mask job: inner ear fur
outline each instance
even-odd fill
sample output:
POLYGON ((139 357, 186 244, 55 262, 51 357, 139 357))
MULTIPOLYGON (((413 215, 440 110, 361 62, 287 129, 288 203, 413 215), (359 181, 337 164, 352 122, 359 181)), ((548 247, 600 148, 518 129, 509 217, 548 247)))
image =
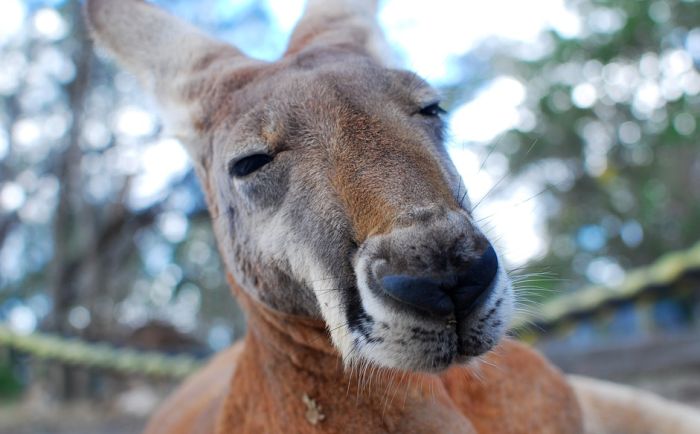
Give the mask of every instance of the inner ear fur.
POLYGON ((115 58, 120 65, 140 77, 149 76, 158 79, 193 70, 204 61, 217 57, 240 58, 244 57, 240 51, 231 46, 209 36, 187 23, 142 0, 88 0, 86 4, 86 18, 94 39, 115 58))
POLYGON ((236 69, 264 63, 247 57, 234 47, 211 37, 193 26, 142 0, 87 0, 85 8, 85 16, 92 35, 98 46, 104 49, 122 68, 135 75, 141 84, 158 102, 168 131, 182 140, 193 154, 198 155, 196 140, 197 121, 201 115, 196 93, 192 92, 193 88, 206 88, 202 85, 210 76, 213 82, 215 77, 223 75, 234 77, 236 69))
POLYGON ((371 56, 378 62, 389 66, 397 63, 394 55, 387 43, 376 18, 378 7, 378 0, 307 0, 306 8, 302 17, 294 30, 287 49, 286 55, 292 55, 302 51, 334 47, 346 49, 371 56))

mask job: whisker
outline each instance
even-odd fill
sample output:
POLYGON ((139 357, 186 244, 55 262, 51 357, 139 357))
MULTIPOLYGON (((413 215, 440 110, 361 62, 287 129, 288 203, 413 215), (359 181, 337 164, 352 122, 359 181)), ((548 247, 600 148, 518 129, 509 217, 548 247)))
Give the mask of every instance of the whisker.
POLYGON ((317 283, 330 280, 351 278, 349 277, 355 278, 355 274, 353 273, 348 273, 350 274, 329 277, 317 279, 309 281, 307 282, 310 283, 317 283))
MULTIPOLYGON (((532 200, 540 196, 552 188, 548 185, 537 193, 533 195, 528 198, 514 204, 509 204, 507 208, 516 208, 523 205, 532 200)), ((481 223, 482 221, 491 219, 497 213, 493 213, 486 216, 483 216, 475 220, 477 223, 481 223)), ((492 191, 487 192, 487 195, 492 191)), ((486 196, 481 199, 483 200, 486 196)), ((492 189, 496 187, 495 185, 492 189)), ((475 205, 474 209, 477 207, 475 205)), ((480 200, 479 204, 482 201, 480 200)))
POLYGON ((481 164, 477 172, 477 174, 481 172, 481 171, 485 166, 489 158, 493 153, 497 147, 500 143, 501 140, 505 133, 501 133, 497 139, 491 147, 481 164))
MULTIPOLYGON (((511 174, 507 172, 487 191, 487 192, 477 203, 477 204, 472 207, 472 211, 475 211, 482 202, 501 184, 501 182, 508 178, 508 176, 511 174)), ((537 143, 539 138, 535 138, 523 157, 527 157, 537 143)))

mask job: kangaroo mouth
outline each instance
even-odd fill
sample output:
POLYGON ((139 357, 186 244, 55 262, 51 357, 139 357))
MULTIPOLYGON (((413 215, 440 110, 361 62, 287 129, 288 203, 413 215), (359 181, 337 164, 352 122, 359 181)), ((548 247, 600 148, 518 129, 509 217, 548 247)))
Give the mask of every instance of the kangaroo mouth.
POLYGON ((472 288, 467 288, 473 281, 458 275, 455 282, 437 279, 408 279, 408 286, 397 289, 406 278, 389 279, 388 285, 372 271, 371 258, 359 255, 355 265, 356 285, 347 287, 342 293, 348 334, 350 339, 348 353, 343 355, 347 363, 365 360, 381 366, 403 370, 427 372, 439 372, 455 364, 464 363, 487 352, 496 345, 505 332, 512 308, 512 289, 505 273, 501 270, 495 272, 487 286, 475 292, 472 288), (434 294, 451 282, 459 289, 445 300, 434 294), (411 292, 408 298, 404 292, 411 292))

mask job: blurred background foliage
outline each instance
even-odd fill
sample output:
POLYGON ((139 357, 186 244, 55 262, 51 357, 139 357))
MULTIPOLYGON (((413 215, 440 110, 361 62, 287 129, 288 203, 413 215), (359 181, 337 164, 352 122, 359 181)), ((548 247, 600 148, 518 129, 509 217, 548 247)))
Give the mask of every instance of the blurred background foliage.
POLYGON ((548 247, 542 256, 533 260, 529 265, 540 266, 567 280, 541 282, 554 288, 575 289, 588 282, 612 286, 622 280, 625 269, 650 263, 662 253, 688 247, 700 238, 700 146, 698 142, 698 117, 700 113, 700 4, 692 1, 584 1, 570 2, 586 27, 576 38, 566 38, 553 31, 543 34, 543 52, 532 53, 532 48, 516 55, 512 49, 500 49, 494 55, 493 68, 511 73, 525 84, 527 97, 522 109, 524 126, 505 135, 502 146, 509 150, 510 176, 532 178, 545 189, 541 196, 545 216, 548 247))
MULTIPOLYGON (((527 285, 547 296, 593 283, 613 286, 623 280, 627 269, 647 264, 666 252, 692 246, 700 237, 700 147, 697 142, 700 107, 700 2, 687 0, 650 1, 552 0, 536 8, 505 1, 496 2, 496 20, 522 22, 518 7, 532 8, 533 17, 553 4, 561 12, 540 25, 528 41, 486 32, 472 38, 466 47, 424 32, 414 38, 397 15, 398 1, 387 2, 381 17, 388 34, 412 69, 417 69, 444 92, 452 132, 451 153, 466 182, 481 221, 503 246, 517 274, 528 275, 527 285), (430 53, 451 46, 444 70, 436 67, 434 58, 410 58, 411 51, 430 53)), ((0 320, 22 334, 39 330, 121 345, 204 354, 222 348, 241 336, 245 323, 228 290, 200 190, 181 145, 162 136, 154 107, 141 93, 134 79, 94 52, 82 22, 79 2, 58 0, 3 0, 0 13, 0 320)), ((283 52, 288 33, 301 8, 301 2, 212 0, 198 1, 162 1, 157 3, 256 56, 271 59, 283 52)), ((13 381, 0 358, 0 389, 13 390, 13 381)), ((461 35, 460 14, 443 31, 461 35)), ((464 2, 464 19, 483 2, 464 2)), ((453 4, 434 5, 443 21, 453 4)), ((430 5, 402 8, 418 16, 430 5)))

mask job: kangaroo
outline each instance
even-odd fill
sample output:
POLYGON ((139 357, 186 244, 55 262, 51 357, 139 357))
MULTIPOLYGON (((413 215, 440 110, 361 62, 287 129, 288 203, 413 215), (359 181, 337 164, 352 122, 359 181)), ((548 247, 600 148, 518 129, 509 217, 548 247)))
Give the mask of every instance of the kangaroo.
POLYGON ((146 433, 564 433, 601 432, 698 433, 700 418, 690 409, 652 397, 630 399, 625 388, 585 379, 568 379, 532 349, 504 337, 514 304, 514 291, 497 251, 473 218, 466 190, 445 149, 440 95, 416 74, 387 66, 385 44, 375 18, 375 0, 310 0, 282 58, 271 63, 253 59, 149 4, 138 0, 87 0, 86 15, 95 41, 137 78, 159 103, 166 128, 187 147, 204 191, 231 288, 247 312, 249 328, 245 339, 218 355, 183 384, 150 419, 146 433))

